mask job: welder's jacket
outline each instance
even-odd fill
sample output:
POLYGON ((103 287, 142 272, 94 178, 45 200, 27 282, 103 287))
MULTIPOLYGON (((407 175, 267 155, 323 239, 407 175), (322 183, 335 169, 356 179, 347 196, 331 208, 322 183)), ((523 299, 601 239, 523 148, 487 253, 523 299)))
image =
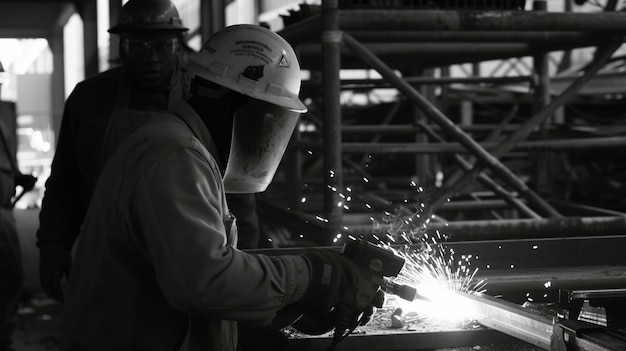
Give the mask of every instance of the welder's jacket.
POLYGON ((104 168, 92 198, 79 239, 63 312, 61 335, 61 350, 235 350, 236 329, 233 321, 240 320, 268 323, 279 309, 299 299, 307 288, 309 273, 305 260, 299 256, 270 257, 262 255, 251 255, 235 249, 236 230, 228 231, 230 220, 218 163, 209 151, 213 144, 208 130, 189 105, 181 101, 173 114, 161 114, 154 117, 123 143, 104 168))

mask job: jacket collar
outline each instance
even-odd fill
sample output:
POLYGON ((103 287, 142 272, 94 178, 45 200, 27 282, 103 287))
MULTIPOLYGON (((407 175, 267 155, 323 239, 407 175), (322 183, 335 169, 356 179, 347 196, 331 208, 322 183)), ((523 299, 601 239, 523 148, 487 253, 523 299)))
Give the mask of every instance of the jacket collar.
POLYGON ((171 112, 178 116, 182 120, 186 123, 196 137, 198 138, 211 154, 222 170, 225 170, 221 163, 218 151, 213 139, 208 129, 202 120, 202 119, 192 107, 183 99, 179 99, 171 105, 171 112))

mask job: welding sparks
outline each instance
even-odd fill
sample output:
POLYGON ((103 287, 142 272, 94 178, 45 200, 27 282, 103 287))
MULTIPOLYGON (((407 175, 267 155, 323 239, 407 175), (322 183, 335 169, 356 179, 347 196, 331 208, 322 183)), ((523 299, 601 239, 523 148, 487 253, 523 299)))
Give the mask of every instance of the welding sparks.
POLYGON ((400 308, 407 313, 414 312, 418 319, 427 319, 429 323, 445 327, 458 327, 473 320, 473 312, 460 293, 484 293, 486 284, 483 280, 476 282, 474 278, 478 268, 471 269, 471 255, 464 255, 461 260, 455 260, 453 249, 448 249, 445 243, 447 237, 440 232, 429 233, 429 224, 435 216, 427 213, 427 207, 423 202, 416 206, 418 211, 409 218, 391 215, 387 212, 385 217, 386 227, 375 222, 374 237, 385 247, 389 248, 405 259, 404 266, 398 277, 393 281, 416 288, 419 295, 414 301, 390 300, 395 306, 400 308))

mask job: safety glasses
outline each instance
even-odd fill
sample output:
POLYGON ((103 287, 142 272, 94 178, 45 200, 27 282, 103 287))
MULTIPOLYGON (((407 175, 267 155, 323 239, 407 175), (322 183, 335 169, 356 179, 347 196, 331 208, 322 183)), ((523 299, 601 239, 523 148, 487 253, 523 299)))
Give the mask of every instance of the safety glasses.
POLYGON ((175 53, 178 47, 178 39, 174 38, 154 40, 144 40, 129 38, 123 38, 122 43, 124 50, 128 53, 143 53, 154 52, 160 54, 171 54, 175 53))

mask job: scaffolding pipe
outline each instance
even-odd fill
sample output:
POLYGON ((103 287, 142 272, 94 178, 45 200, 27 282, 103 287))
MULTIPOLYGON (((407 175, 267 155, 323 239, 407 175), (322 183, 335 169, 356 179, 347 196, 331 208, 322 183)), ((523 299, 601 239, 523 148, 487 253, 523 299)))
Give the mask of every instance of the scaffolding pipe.
MULTIPOLYGON (((549 60, 548 54, 543 53, 532 56, 535 80, 534 83, 534 110, 538 111, 547 107, 550 102, 550 83, 549 60)), ((555 176, 554 159, 554 154, 550 152, 542 152, 535 155, 534 172, 535 188, 539 194, 550 197, 552 197, 552 182, 555 176)), ((548 129, 552 122, 554 115, 549 115, 540 125, 539 136, 543 139, 547 138, 548 134, 548 129)), ((532 8, 536 11, 547 11, 547 2, 534 0, 532 8)))
MULTIPOLYGON (((388 66, 401 70, 407 70, 414 69, 418 66, 422 68, 432 68, 460 64, 475 63, 493 60, 503 60, 511 58, 513 56, 527 56, 533 54, 530 52, 519 52, 515 53, 486 53, 478 55, 469 54, 459 55, 450 53, 437 55, 424 55, 418 54, 417 57, 410 57, 406 55, 399 55, 389 56, 382 53, 381 58, 388 66)), ((321 69, 321 55, 318 49, 317 53, 312 54, 306 53, 300 53, 301 63, 301 69, 317 70, 321 69)), ((342 69, 370 69, 359 57, 353 56, 346 57, 342 55, 342 69)), ((562 48, 561 50, 575 49, 582 46, 562 48)), ((552 47, 545 47, 544 50, 552 50, 552 47)))
MULTIPOLYGON (((437 85, 460 84, 492 84, 515 83, 527 83, 531 81, 531 76, 516 76, 514 77, 405 77, 404 80, 411 84, 422 85, 437 85)), ((345 79, 341 81, 341 88, 344 89, 382 88, 387 88, 393 86, 383 79, 345 79)), ((305 81, 303 84, 303 88, 319 87, 322 82, 314 81, 305 81)))
MULTIPOLYGON (((342 126, 342 132, 345 134, 363 134, 367 133, 386 134, 413 134, 422 132, 421 126, 410 124, 396 124, 392 125, 358 125, 342 126)), ((464 125, 460 128, 466 132, 488 132, 498 127, 498 125, 492 124, 475 124, 473 125, 464 125)), ((505 125, 503 131, 509 132, 517 130, 520 126, 517 124, 513 125, 505 125)), ((428 125, 428 128, 435 130, 441 129, 436 125, 428 125)), ((314 132, 303 132, 303 134, 312 133, 314 132)))
MULTIPOLYGON (((341 148, 344 153, 365 153, 388 154, 394 153, 403 154, 448 154, 452 153, 463 154, 472 153, 460 143, 453 142, 443 143, 370 143, 348 142, 342 144, 341 148)), ((601 149, 605 149, 622 148, 626 147, 626 137, 602 137, 600 138, 583 138, 548 140, 541 140, 521 142, 514 146, 510 151, 517 152, 540 151, 583 151, 601 149)), ((296 142, 295 145, 300 148, 311 149, 320 149, 324 147, 324 143, 320 142, 296 142)), ((481 142, 476 144, 481 148, 491 150, 501 144, 497 142, 481 142)))
MULTIPOLYGON (((605 216, 601 217, 569 217, 534 219, 509 219, 441 222, 432 222, 427 226, 429 231, 439 231, 449 237, 448 242, 492 240, 516 240, 529 239, 560 238, 564 239, 586 237, 600 237, 610 235, 626 235, 626 216, 605 216)), ((362 224, 353 224, 348 227, 348 232, 354 234, 370 232, 373 225, 369 222, 362 224)), ((381 230, 385 231, 392 228, 386 224, 381 224, 381 230)))
POLYGON ((326 230, 329 238, 333 238, 341 232, 341 224, 343 220, 343 206, 338 206, 342 201, 340 195, 343 190, 341 129, 340 79, 339 74, 341 67, 340 59, 341 41, 341 34, 339 30, 337 13, 339 3, 335 0, 323 0, 322 4, 323 22, 323 31, 321 36, 322 46, 322 60, 323 104, 324 119, 323 128, 323 167, 324 173, 323 177, 326 185, 323 189, 324 195, 324 211, 327 222, 326 230))
MULTIPOLYGON (((390 37, 397 41, 414 42, 418 41, 431 42, 454 41, 463 42, 473 41, 482 42, 572 42, 593 40, 597 33, 621 31, 626 32, 626 14, 622 12, 602 13, 547 12, 540 14, 531 12, 486 11, 421 10, 359 10, 339 11, 339 26, 359 40, 368 41, 387 41, 390 37)), ((281 29, 278 33, 289 42, 295 45, 307 42, 316 42, 320 39, 314 34, 320 32, 322 27, 322 15, 315 15, 281 29)))
POLYGON ((607 33, 626 32, 626 12, 602 12, 596 13, 584 12, 574 12, 568 13, 558 12, 492 11, 440 10, 428 10, 386 9, 383 11, 359 10, 339 11, 338 15, 340 28, 347 31, 354 30, 413 30, 436 31, 548 31, 602 32, 607 33))
POLYGON ((360 41, 365 42, 384 42, 389 40, 389 38, 393 38, 394 42, 433 42, 437 43, 446 42, 462 42, 466 43, 473 42, 505 43, 520 42, 547 44, 557 42, 564 43, 591 42, 598 39, 601 34, 584 32, 579 31, 575 32, 562 31, 558 32, 538 31, 468 31, 459 32, 457 31, 452 32, 448 31, 424 31, 398 30, 392 31, 386 30, 374 31, 363 30, 359 31, 349 31, 350 34, 360 41))
MULTIPOLYGON (((419 62, 436 57, 445 57, 459 55, 466 55, 470 57, 522 57, 538 52, 544 52, 557 51, 585 47, 594 47, 600 39, 596 38, 586 42, 554 42, 542 44, 518 43, 460 43, 456 42, 436 43, 395 43, 397 42, 368 43, 362 44, 375 55, 386 58, 404 57, 410 55, 414 55, 411 61, 419 62)), ((311 57, 320 57, 321 45, 317 43, 306 43, 298 45, 298 54, 305 59, 311 57)), ((342 57, 350 58, 351 53, 347 50, 341 50, 342 57)), ((464 59, 461 57, 456 57, 456 59, 464 59)))
MULTIPOLYGON (((530 189, 526 186, 527 185, 498 160, 481 147, 478 143, 465 133, 434 106, 423 97, 410 85, 397 76, 395 72, 348 34, 344 33, 343 38, 343 42, 357 54, 362 59, 374 68, 384 77, 389 80, 414 103, 423 110, 427 116, 441 126, 444 130, 452 135, 481 161, 506 180, 517 191, 529 200, 529 202, 538 207, 543 214, 557 217, 561 215, 530 189)), ((445 199, 439 198, 439 202, 433 204, 434 211, 445 199)))
MULTIPOLYGON (((535 127, 551 115, 573 97, 589 80, 591 80, 604 64, 610 59, 612 55, 622 44, 622 38, 619 36, 612 36, 604 46, 599 46, 596 51, 594 61, 587 68, 584 74, 572 83, 558 96, 554 99, 544 108, 528 120, 514 133, 508 137, 500 144, 490 150, 494 158, 503 156, 528 136, 535 127)), ((484 170, 485 165, 478 164, 473 167, 472 172, 468 172, 454 184, 452 186, 441 190, 439 195, 435 195, 436 203, 444 202, 450 193, 455 193, 459 191, 469 184, 476 176, 484 170)), ((537 194, 532 193, 534 197, 537 194)))

